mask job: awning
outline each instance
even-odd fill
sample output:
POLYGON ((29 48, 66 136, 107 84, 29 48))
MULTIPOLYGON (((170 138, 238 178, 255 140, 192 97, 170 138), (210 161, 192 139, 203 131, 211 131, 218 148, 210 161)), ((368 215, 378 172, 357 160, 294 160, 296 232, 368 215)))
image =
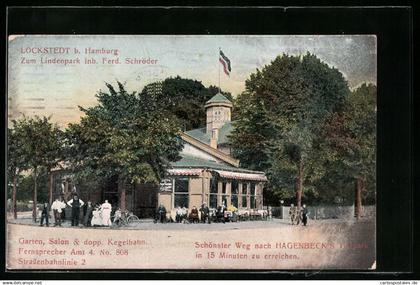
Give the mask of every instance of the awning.
POLYGON ((267 181, 265 174, 253 173, 234 172, 228 171, 216 170, 215 172, 217 172, 221 177, 231 179, 243 180, 262 181, 267 181))
MULTIPOLYGON (((240 180, 259 181, 267 181, 267 180, 266 176, 262 173, 253 173, 237 172, 218 170, 212 170, 212 171, 216 172, 223 178, 240 180)), ((168 174, 170 175, 191 176, 197 176, 201 175, 201 174, 204 169, 202 168, 173 168, 168 170, 168 174)))
POLYGON ((169 175, 179 175, 192 176, 196 176, 201 174, 203 170, 204 169, 197 168, 193 169, 185 168, 171 168, 173 169, 169 169, 168 172, 169 175))

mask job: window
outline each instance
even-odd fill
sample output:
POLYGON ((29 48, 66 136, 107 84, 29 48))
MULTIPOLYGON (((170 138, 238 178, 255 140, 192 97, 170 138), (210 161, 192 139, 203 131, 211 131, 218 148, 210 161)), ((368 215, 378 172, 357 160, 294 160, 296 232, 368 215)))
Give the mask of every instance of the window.
POLYGON ((217 181, 215 178, 211 178, 210 181, 210 188, 209 203, 209 207, 212 208, 216 208, 217 206, 217 200, 218 188, 217 190, 218 185, 217 181))
POLYGON ((224 202, 224 205, 227 206, 227 195, 225 195, 226 193, 226 182, 222 182, 222 202, 224 202))
POLYGON ((184 177, 180 178, 175 178, 175 192, 178 193, 188 193, 188 187, 189 181, 187 177, 184 177))
POLYGON ((256 187, 255 183, 251 183, 250 186, 250 207, 253 209, 257 208, 256 207, 256 187))
POLYGON ((247 188, 248 184, 246 183, 242 183, 242 206, 243 208, 247 208, 248 207, 247 202, 247 198, 248 190, 247 188))
POLYGON ((247 198, 244 194, 242 197, 242 206, 243 208, 247 208, 247 198))
POLYGON ((188 177, 177 177, 176 179, 175 177, 174 194, 174 207, 184 207, 188 208, 189 200, 189 195, 188 191, 189 181, 188 177))
POLYGON ((209 204, 210 208, 216 208, 217 206, 217 195, 210 195, 210 199, 209 204))
POLYGON ((234 180, 231 184, 231 204, 237 208, 238 208, 238 181, 234 180))
POLYGON ((220 110, 219 112, 216 108, 215 114, 214 112, 215 121, 219 121, 220 119, 220 110))
POLYGON ((189 199, 188 195, 182 194, 175 194, 174 199, 174 207, 184 207, 188 208, 188 205, 189 199))

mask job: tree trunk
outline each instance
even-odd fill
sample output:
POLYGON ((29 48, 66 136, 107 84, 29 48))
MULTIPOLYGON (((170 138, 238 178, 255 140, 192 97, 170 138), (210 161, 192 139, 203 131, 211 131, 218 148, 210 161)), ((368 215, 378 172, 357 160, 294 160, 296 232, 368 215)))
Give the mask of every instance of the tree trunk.
POLYGON ((16 198, 17 190, 17 175, 18 177, 17 173, 13 178, 13 183, 12 200, 12 210, 14 219, 17 219, 17 202, 16 198))
POLYGON ((69 183, 67 179, 67 177, 64 182, 64 196, 63 194, 65 201, 68 201, 69 199, 68 200, 69 196, 69 183))
POLYGON ((118 178, 118 184, 119 202, 119 207, 121 211, 125 211, 126 209, 126 194, 125 183, 125 179, 123 179, 121 175, 118 178))
POLYGON ((300 209, 301 205, 301 201, 303 189, 303 179, 304 167, 303 162, 301 159, 299 162, 298 169, 298 173, 296 181, 296 204, 298 209, 300 209))
POLYGON ((363 188, 363 182, 361 178, 359 176, 355 181, 355 202, 354 215, 356 219, 359 219, 361 216, 361 208, 362 206, 361 195, 363 188))
POLYGON ((37 170, 35 167, 34 172, 34 183, 33 200, 33 210, 32 215, 34 223, 35 222, 37 222, 37 170))
POLYGON ((49 176, 49 205, 52 205, 53 199, 53 175, 50 171, 49 176))

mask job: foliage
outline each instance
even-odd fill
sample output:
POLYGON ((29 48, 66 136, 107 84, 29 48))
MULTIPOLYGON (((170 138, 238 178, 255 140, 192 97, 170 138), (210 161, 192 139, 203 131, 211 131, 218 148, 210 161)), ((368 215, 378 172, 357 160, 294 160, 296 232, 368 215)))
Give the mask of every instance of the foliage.
POLYGON ((58 127, 50 122, 50 118, 36 116, 31 118, 24 116, 22 118, 12 121, 12 129, 9 129, 8 146, 8 159, 9 179, 14 181, 11 183, 18 182, 13 179, 15 175, 10 175, 14 167, 15 171, 14 174, 19 175, 20 171, 26 169, 33 175, 33 195, 34 205, 32 217, 36 222, 36 207, 38 195, 38 178, 41 172, 48 173, 51 169, 57 165, 60 159, 62 143, 62 132, 58 127))
POLYGON ((326 124, 322 134, 325 136, 325 147, 329 149, 330 153, 329 159, 326 164, 329 173, 329 180, 325 179, 321 179, 318 184, 318 188, 328 188, 332 184, 336 184, 342 181, 346 181, 348 185, 343 185, 347 192, 352 192, 352 183, 355 178, 361 178, 364 182, 364 186, 363 197, 365 201, 375 202, 375 193, 376 185, 375 181, 376 169, 376 86, 372 84, 362 84, 360 87, 353 91, 346 101, 346 105, 341 112, 334 114, 326 124))
POLYGON ((268 188, 284 199, 291 199, 299 188, 300 179, 304 189, 303 194, 314 199, 319 195, 315 186, 316 181, 325 175, 324 160, 329 154, 328 149, 323 148, 321 132, 327 120, 337 112, 343 109, 346 99, 350 92, 346 81, 340 72, 319 60, 316 56, 309 53, 301 57, 285 55, 279 56, 268 65, 252 74, 246 82, 246 91, 235 102, 235 110, 240 109, 231 139, 233 146, 236 150, 234 154, 243 162, 243 166, 266 171, 269 178, 268 188), (258 167, 254 167, 251 161, 258 156, 258 167), (260 118, 258 125, 254 116, 260 118), (248 137, 255 138, 248 141, 248 137))
POLYGON ((67 131, 67 155, 69 160, 81 176, 113 177, 116 175, 125 181, 132 182, 157 182, 163 177, 170 161, 179 159, 178 153, 183 145, 177 137, 179 130, 178 122, 174 116, 166 110, 165 106, 172 105, 172 100, 168 95, 164 99, 157 93, 143 91, 141 94, 127 92, 122 84, 118 81, 118 91, 112 85, 106 84, 109 92, 99 91, 97 95, 98 105, 87 109, 80 107, 85 114, 79 124, 70 124, 67 131))
POLYGON ((233 156, 240 159, 242 165, 250 169, 257 170, 265 170, 269 167, 268 160, 268 156, 266 150, 269 140, 272 134, 272 128, 274 127, 271 123, 263 106, 261 100, 257 100, 251 93, 244 92, 235 99, 233 111, 234 117, 233 125, 234 127, 234 135, 230 138, 234 145, 233 152, 233 156))
POLYGON ((22 130, 22 125, 17 123, 17 121, 12 121, 13 128, 8 128, 7 137, 7 169, 9 181, 10 184, 14 177, 18 176, 20 172, 24 170, 28 167, 26 159, 26 156, 24 152, 24 143, 22 134, 23 128, 22 130))
MULTIPOLYGON (((204 106, 206 102, 219 92, 218 88, 214 86, 205 87, 200 81, 189 79, 185 79, 178 76, 177 77, 165 79, 162 83, 162 97, 169 97, 172 104, 165 106, 167 110, 176 116, 181 124, 182 130, 188 130, 201 127, 206 124, 206 115, 204 106)), ((230 93, 221 91, 221 93, 232 101, 232 97, 230 93)))
MULTIPOLYGON (((34 179, 33 175, 25 175, 21 174, 23 175, 19 175, 18 180, 16 197, 17 201, 29 201, 33 199, 34 179)), ((41 203, 48 201, 48 176, 46 172, 44 172, 37 176, 39 187, 37 193, 37 200, 41 203)), ((8 193, 7 197, 12 199, 12 185, 8 184, 8 193)))
POLYGON ((13 167, 19 165, 22 169, 29 169, 33 171, 39 168, 44 168, 48 170, 56 165, 60 159, 61 149, 61 141, 63 134, 61 130, 57 126, 50 122, 50 118, 46 117, 40 117, 36 116, 31 118, 24 116, 21 119, 12 121, 12 129, 9 129, 9 160, 8 158, 9 167, 13 167))

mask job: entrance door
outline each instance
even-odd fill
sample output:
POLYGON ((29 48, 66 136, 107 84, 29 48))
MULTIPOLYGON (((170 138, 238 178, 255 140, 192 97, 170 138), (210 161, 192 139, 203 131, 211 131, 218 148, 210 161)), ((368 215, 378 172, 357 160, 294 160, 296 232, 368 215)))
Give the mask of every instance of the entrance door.
POLYGON ((149 183, 144 184, 140 184, 135 186, 132 193, 132 203, 131 208, 134 214, 141 218, 153 218, 157 207, 158 199, 158 185, 149 183))

